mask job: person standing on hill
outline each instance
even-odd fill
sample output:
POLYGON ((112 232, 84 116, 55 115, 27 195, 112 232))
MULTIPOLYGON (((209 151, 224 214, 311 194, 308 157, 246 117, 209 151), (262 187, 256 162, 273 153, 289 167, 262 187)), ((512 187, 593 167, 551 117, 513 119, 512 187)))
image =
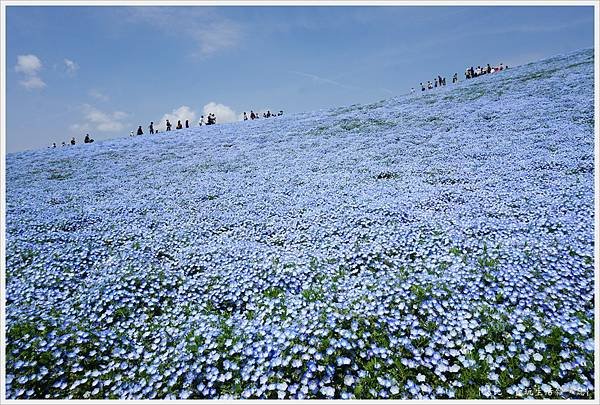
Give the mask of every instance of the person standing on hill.
POLYGON ((245 111, 243 114, 243 120, 246 121, 248 120, 248 117, 245 111))
POLYGON ((189 128, 189 122, 186 118, 185 123, 185 128, 189 128))
POLYGON ((72 137, 71 142, 70 140, 71 145, 75 145, 76 144, 75 137, 72 137))
POLYGON ((153 122, 151 122, 149 126, 149 132, 150 134, 154 134, 153 122))
POLYGON ((168 119, 166 121, 166 131, 171 131, 171 126, 172 126, 168 119))
POLYGON ((137 130, 137 135, 143 135, 143 131, 141 125, 140 125, 137 130))
POLYGON ((255 113, 254 113, 252 109, 251 112, 250 116, 251 120, 254 120, 256 117, 255 113))
POLYGON ((183 127, 181 123, 181 119, 180 121, 179 119, 176 127, 176 129, 182 129, 183 127))

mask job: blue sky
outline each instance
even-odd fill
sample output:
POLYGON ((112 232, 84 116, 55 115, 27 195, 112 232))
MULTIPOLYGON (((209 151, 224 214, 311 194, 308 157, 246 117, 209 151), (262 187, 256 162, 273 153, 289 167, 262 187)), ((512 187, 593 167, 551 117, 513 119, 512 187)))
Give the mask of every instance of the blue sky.
POLYGON ((281 110, 290 113, 375 101, 406 93, 413 87, 440 74, 449 78, 456 71, 462 79, 465 66, 502 62, 514 66, 557 54, 593 47, 593 6, 569 7, 458 7, 258 7, 108 7, 6 6, 6 21, 6 143, 8 152, 46 147, 75 137, 79 143, 88 132, 95 140, 126 136, 140 124, 145 130, 150 121, 165 123, 164 119, 189 118, 195 126, 206 111, 215 112, 219 122, 236 120, 243 111, 281 110))

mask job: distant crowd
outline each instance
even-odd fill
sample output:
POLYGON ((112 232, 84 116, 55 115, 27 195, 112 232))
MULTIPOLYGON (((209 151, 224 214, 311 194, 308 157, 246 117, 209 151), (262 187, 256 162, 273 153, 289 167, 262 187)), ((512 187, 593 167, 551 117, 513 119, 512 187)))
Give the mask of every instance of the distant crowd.
MULTIPOLYGON (((468 79, 474 78, 483 75, 498 72, 509 68, 501 63, 497 66, 493 67, 488 63, 485 67, 478 66, 475 68, 472 66, 465 70, 465 78, 468 79)), ((446 86, 446 78, 439 75, 432 81, 422 82, 420 84, 422 92, 427 90, 431 90, 438 87, 446 86)), ((452 79, 452 83, 458 83, 458 73, 454 73, 452 79)), ((414 92, 414 89, 411 89, 411 92, 414 92)))
POLYGON ((493 67, 488 63, 486 67, 478 66, 475 70, 472 65, 471 67, 465 70, 465 75, 466 79, 471 79, 483 75, 498 72, 503 70, 508 69, 508 66, 504 66, 501 62, 499 66, 493 67))
MULTIPOLYGON (((465 79, 471 79, 483 75, 498 72, 509 68, 501 63, 497 66, 493 67, 488 63, 485 67, 478 66, 474 69, 473 65, 465 70, 465 79)), ((446 78, 439 75, 433 81, 421 82, 420 84, 422 92, 439 87, 446 86, 446 78)), ((206 118, 202 115, 198 124, 199 126, 208 125, 213 125, 217 123, 217 119, 214 113, 209 113, 206 118)), ((245 111, 243 114, 243 121, 261 119, 261 114, 251 110, 249 116, 245 111)), ((283 109, 276 114, 269 111, 262 112, 262 118, 268 118, 283 115, 283 109)), ((181 120, 178 121, 175 129, 189 128, 189 120, 186 119, 183 124, 181 120)), ((151 121, 148 128, 151 135, 160 132, 154 128, 154 123, 151 121)), ((129 136, 140 135, 144 134, 141 124, 135 133, 131 131, 129 136)), ((95 141, 87 133, 83 143, 91 143, 95 141)), ((168 119, 166 121, 166 131, 171 131, 172 125, 168 119)), ((452 79, 452 83, 458 83, 458 73, 454 73, 452 79)), ((70 140, 70 145, 76 145, 75 136, 70 140)), ((54 142, 52 146, 54 148, 58 147, 54 142)), ((62 146, 66 146, 66 142, 62 142, 62 146)), ((414 87, 410 92, 414 92, 414 87)))
MULTIPOLYGON (((202 115, 198 124, 199 126, 208 125, 213 125, 217 123, 217 119, 215 113, 209 113, 206 118, 202 115)), ((249 117, 245 111, 243 114, 243 121, 259 119, 261 115, 251 110, 249 117)), ((283 110, 280 110, 278 114, 272 113, 269 110, 262 113, 262 118, 268 118, 283 115, 283 110)), ((178 121, 175 129, 189 128, 189 120, 186 119, 182 125, 181 119, 178 121)), ((159 133, 159 130, 154 128, 154 123, 152 121, 148 127, 150 135, 151 134, 159 133)), ((142 135, 144 134, 141 124, 135 133, 131 131, 129 136, 142 135)), ((90 138, 89 134, 85 134, 84 143, 90 143, 94 142, 94 139, 90 138)), ((172 125, 168 118, 166 121, 166 131, 171 131, 172 125)), ((75 137, 71 138, 70 145, 75 145, 76 143, 75 137)), ((67 146, 66 142, 62 141, 62 146, 67 146)), ((53 143, 52 148, 56 148, 57 147, 56 143, 53 143)))

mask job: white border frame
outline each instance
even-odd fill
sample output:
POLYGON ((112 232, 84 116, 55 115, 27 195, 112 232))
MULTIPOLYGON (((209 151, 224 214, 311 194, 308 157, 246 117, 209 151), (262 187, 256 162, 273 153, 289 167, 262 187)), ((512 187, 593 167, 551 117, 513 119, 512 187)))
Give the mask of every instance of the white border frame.
MULTIPOLYGON (((60 404, 78 402, 84 402, 90 404, 114 404, 117 400, 22 400, 6 399, 5 374, 6 359, 5 330, 5 307, 6 243, 5 239, 6 231, 6 70, 8 69, 6 57, 6 7, 11 6, 191 6, 359 6, 544 6, 594 6, 594 87, 595 109, 594 131, 595 137, 594 148, 595 162, 594 194, 595 254, 594 260, 595 270, 595 316, 594 320, 595 346, 595 381, 594 400, 351 400, 352 403, 368 403, 384 401, 391 404, 469 404, 483 402, 491 404, 529 404, 541 402, 553 404, 576 404, 594 405, 600 402, 600 349, 600 328, 599 321, 600 293, 600 265, 599 261, 600 221, 600 203, 598 195, 600 188, 599 146, 600 90, 600 65, 598 51, 600 32, 600 3, 596 0, 526 0, 522 1, 506 0, 419 1, 373 0, 342 0, 338 1, 302 0, 279 1, 271 0, 224 1, 164 0, 131 0, 119 1, 111 0, 103 1, 95 0, 83 1, 79 0, 31 1, 3 0, 0 9, 0 68, 1 72, 0 83, 1 94, 0 101, 0 151, 2 155, 0 159, 0 253, 1 258, 0 287, 0 400, 2 404, 13 404, 23 402, 34 404, 60 404)), ((219 403, 230 403, 230 400, 126 400, 128 404, 170 403, 175 404, 219 403)), ((281 402, 292 404, 304 403, 309 400, 238 400, 246 404, 267 404, 281 402)), ((347 400, 310 400, 313 403, 347 403, 347 400)))

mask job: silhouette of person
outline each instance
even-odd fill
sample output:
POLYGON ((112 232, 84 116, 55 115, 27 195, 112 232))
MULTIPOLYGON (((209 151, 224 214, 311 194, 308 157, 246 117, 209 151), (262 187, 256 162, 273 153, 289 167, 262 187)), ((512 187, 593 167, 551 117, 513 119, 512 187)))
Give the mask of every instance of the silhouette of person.
POLYGON ((185 121, 185 128, 189 128, 189 123, 187 119, 185 121))
POLYGON ((151 122, 149 126, 149 132, 150 134, 154 134, 153 122, 151 122))
POLYGON ((140 125, 137 130, 137 135, 142 135, 143 133, 143 131, 141 125, 140 125))
POLYGON ((244 121, 248 120, 248 117, 245 111, 243 114, 243 119, 244 121))
POLYGON ((168 119, 166 121, 166 131, 171 131, 171 126, 172 126, 168 119))
POLYGON ((179 119, 176 127, 176 129, 182 129, 183 127, 180 120, 179 119))

